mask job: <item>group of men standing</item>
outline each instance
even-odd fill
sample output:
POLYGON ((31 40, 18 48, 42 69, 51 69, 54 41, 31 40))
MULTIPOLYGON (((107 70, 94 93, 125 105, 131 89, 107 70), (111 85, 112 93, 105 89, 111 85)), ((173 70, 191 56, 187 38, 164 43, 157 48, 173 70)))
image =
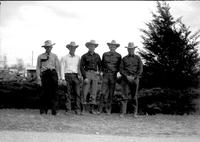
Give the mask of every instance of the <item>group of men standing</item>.
POLYGON ((131 96, 131 100, 134 100, 133 106, 134 110, 134 117, 137 117, 138 105, 137 99, 137 95, 139 83, 139 79, 142 73, 143 69, 143 65, 141 60, 139 56, 135 54, 135 49, 136 47, 133 42, 128 43, 127 49, 128 55, 122 58, 120 54, 115 51, 120 45, 113 40, 107 44, 110 51, 104 53, 101 60, 100 55, 95 52, 95 50, 98 46, 95 40, 91 40, 84 45, 88 48, 88 52, 84 54, 81 58, 75 54, 75 50, 79 46, 73 41, 65 46, 69 49, 69 54, 63 56, 59 62, 58 58, 55 54, 51 52, 52 48, 55 43, 53 43, 49 40, 47 40, 42 47, 44 47, 46 51, 42 54, 38 56, 37 63, 37 77, 38 83, 41 87, 43 91, 41 98, 40 114, 46 113, 50 107, 52 110, 52 114, 56 116, 56 109, 58 97, 56 94, 56 90, 59 83, 65 84, 66 88, 66 92, 68 100, 67 105, 67 111, 71 111, 71 102, 72 94, 75 101, 75 110, 76 114, 86 114, 86 106, 90 103, 90 112, 94 114, 102 113, 104 107, 107 114, 111 114, 113 97, 117 80, 117 76, 122 75, 122 80, 121 82, 123 98, 121 101, 122 105, 122 110, 120 116, 123 117, 126 112, 127 108, 127 104, 129 99, 129 93, 131 96), (97 94, 98 88, 99 76, 102 76, 101 97, 100 103, 97 103, 97 94), (83 80, 83 86, 81 91, 81 80, 83 80), (87 100, 89 93, 90 95, 89 103, 87 100), (95 109, 97 105, 98 109, 95 109))

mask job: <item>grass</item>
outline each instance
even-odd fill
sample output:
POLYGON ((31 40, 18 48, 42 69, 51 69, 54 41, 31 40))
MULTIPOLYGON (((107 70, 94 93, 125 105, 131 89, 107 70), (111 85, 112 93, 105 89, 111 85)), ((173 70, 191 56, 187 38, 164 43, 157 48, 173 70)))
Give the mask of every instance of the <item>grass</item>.
POLYGON ((66 113, 62 110, 57 113, 59 114, 53 117, 50 113, 46 115, 40 115, 39 110, 33 109, 0 109, 0 130, 30 131, 45 132, 65 132, 70 133, 89 134, 112 135, 137 136, 193 136, 197 135, 200 136, 200 115, 186 115, 182 116, 176 115, 154 115, 150 116, 142 115, 137 118, 134 118, 129 114, 123 118, 119 118, 119 114, 105 115, 107 114, 95 115, 89 114, 83 115, 79 115, 66 113))

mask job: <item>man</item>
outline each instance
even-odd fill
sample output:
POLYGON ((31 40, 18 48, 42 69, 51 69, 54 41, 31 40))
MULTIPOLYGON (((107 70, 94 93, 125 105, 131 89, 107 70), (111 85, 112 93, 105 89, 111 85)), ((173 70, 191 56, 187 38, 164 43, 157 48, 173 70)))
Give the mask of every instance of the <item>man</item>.
POLYGON ((101 71, 101 60, 100 55, 94 52, 96 48, 98 45, 95 40, 91 40, 91 41, 86 43, 85 45, 88 49, 89 51, 81 57, 81 61, 80 66, 81 72, 84 80, 83 91, 83 112, 85 112, 87 102, 86 101, 88 93, 90 92, 90 96, 91 102, 91 113, 96 114, 95 107, 97 103, 96 102, 97 93, 98 85, 98 76, 101 71), (90 87, 91 87, 91 91, 90 91, 90 87))
POLYGON ((57 103, 58 97, 57 99, 56 91, 58 84, 58 77, 60 77, 59 70, 59 61, 57 55, 51 52, 52 49, 54 44, 56 43, 52 43, 51 40, 47 40, 43 43, 45 44, 41 47, 44 47, 46 51, 45 53, 39 55, 37 59, 37 65, 36 69, 37 75, 37 81, 40 86, 41 86, 42 90, 41 99, 40 97, 41 103, 40 110, 40 114, 46 113, 46 115, 49 107, 50 107, 52 111, 52 115, 56 115, 56 109, 57 103))
POLYGON ((143 71, 143 65, 141 60, 139 56, 137 55, 135 55, 135 48, 138 46, 135 46, 133 42, 129 42, 128 45, 128 47, 126 47, 128 51, 128 55, 123 58, 120 65, 120 72, 122 76, 122 81, 123 95, 122 108, 122 112, 120 116, 123 117, 126 112, 127 108, 128 96, 130 90, 131 97, 131 100, 135 102, 133 106, 134 108, 134 117, 137 117, 138 105, 137 95, 138 91, 139 83, 139 79, 143 71))
POLYGON ((112 39, 111 43, 107 43, 107 46, 108 44, 110 50, 109 52, 105 52, 102 57, 102 69, 103 73, 102 90, 102 95, 103 101, 101 105, 100 103, 100 109, 99 111, 101 112, 103 107, 105 106, 107 115, 108 114, 111 114, 112 106, 113 95, 115 90, 116 81, 117 77, 117 73, 119 72, 119 70, 121 59, 121 55, 115 51, 121 45, 115 42, 117 41, 113 40, 112 39))
POLYGON ((67 98, 67 102, 68 110, 71 111, 71 101, 72 95, 74 95, 75 105, 75 113, 77 114, 81 114, 80 107, 81 102, 80 89, 80 81, 81 77, 80 68, 80 57, 77 55, 75 55, 76 48, 79 46, 74 42, 73 41, 69 44, 65 46, 69 49, 69 54, 65 56, 64 55, 61 59, 60 66, 61 64, 61 78, 64 82, 66 80, 67 85, 66 90, 68 96, 66 96, 67 98))

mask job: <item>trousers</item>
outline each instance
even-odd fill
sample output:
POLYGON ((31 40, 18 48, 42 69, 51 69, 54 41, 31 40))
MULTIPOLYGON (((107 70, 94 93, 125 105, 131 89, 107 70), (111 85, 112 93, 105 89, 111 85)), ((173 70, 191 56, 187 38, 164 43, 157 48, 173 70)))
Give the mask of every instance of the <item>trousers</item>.
POLYGON ((73 98, 75 103, 74 107, 75 105, 75 110, 80 110, 81 102, 80 87, 80 81, 77 74, 73 73, 67 73, 65 74, 65 78, 67 85, 66 90, 67 94, 66 99, 67 97, 66 105, 68 110, 71 110, 71 105, 72 103, 71 101, 73 98))
POLYGON ((86 102, 87 96, 90 91, 90 101, 92 104, 96 104, 97 93, 98 89, 98 84, 99 78, 97 74, 95 73, 97 72, 91 71, 87 71, 86 74, 86 78, 88 79, 87 83, 86 81, 84 81, 83 88, 83 104, 87 103, 86 102))
POLYGON ((134 110, 134 114, 137 114, 138 110, 138 97, 137 99, 138 95, 139 82, 139 78, 135 78, 135 80, 131 82, 126 79, 128 78, 122 77, 122 82, 121 82, 123 94, 123 99, 121 103, 122 103, 122 114, 125 114, 127 110, 127 106, 128 100, 130 100, 133 102, 134 103, 130 103, 133 105, 134 110), (130 95, 130 99, 129 98, 129 93, 130 95))
POLYGON ((42 92, 40 98, 40 112, 42 113, 43 111, 47 112, 49 108, 50 109, 52 110, 52 114, 55 115, 56 113, 57 107, 58 97, 56 93, 58 85, 58 76, 56 70, 47 70, 43 72, 42 72, 41 76, 42 88, 41 86, 42 92))
POLYGON ((115 89, 116 83, 116 74, 114 73, 104 73, 103 75, 102 88, 101 107, 105 107, 107 112, 107 113, 111 113, 112 107, 113 97, 115 89))

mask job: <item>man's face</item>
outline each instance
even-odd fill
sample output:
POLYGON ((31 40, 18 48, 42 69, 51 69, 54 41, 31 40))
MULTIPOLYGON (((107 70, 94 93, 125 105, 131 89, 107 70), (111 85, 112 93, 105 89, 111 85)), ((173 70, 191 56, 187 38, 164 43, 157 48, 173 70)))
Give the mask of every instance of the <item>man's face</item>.
POLYGON ((115 51, 117 47, 114 45, 109 45, 109 48, 111 52, 115 52, 115 51))
POLYGON ((128 52, 128 54, 133 55, 134 55, 135 49, 136 48, 127 48, 128 52))
POLYGON ((91 44, 87 46, 89 47, 88 48, 90 52, 94 52, 96 47, 95 45, 91 44))
POLYGON ((44 47, 47 53, 50 53, 53 47, 51 46, 46 46, 44 47))
POLYGON ((69 49, 70 54, 74 54, 76 50, 76 47, 69 46, 71 47, 67 48, 69 49))

